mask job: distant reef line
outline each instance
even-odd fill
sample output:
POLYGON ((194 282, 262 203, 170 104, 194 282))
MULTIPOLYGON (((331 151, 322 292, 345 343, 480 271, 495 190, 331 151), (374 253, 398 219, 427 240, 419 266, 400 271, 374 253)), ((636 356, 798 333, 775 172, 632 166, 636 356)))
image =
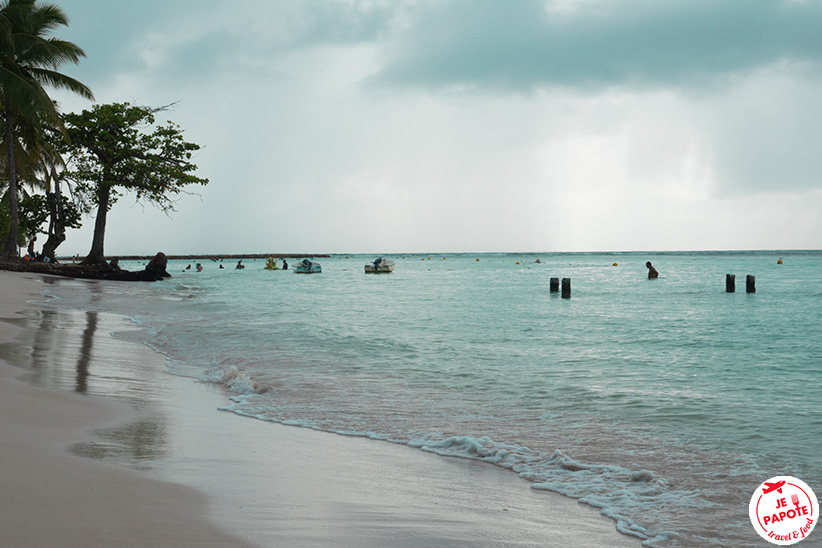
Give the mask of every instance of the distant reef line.
MULTIPOLYGON (((252 253, 248 254, 212 254, 190 255, 166 255, 167 260, 182 260, 201 261, 205 260, 218 261, 228 259, 267 259, 267 257, 296 259, 321 257, 326 258, 331 256, 327 254, 287 253, 252 253)), ((112 255, 106 257, 106 261, 110 261, 114 259, 121 261, 139 261, 143 260, 148 261, 155 257, 153 255, 112 255)), ((71 261, 72 257, 58 257, 58 261, 65 262, 71 261)), ((81 256, 80 259, 85 258, 81 256)))

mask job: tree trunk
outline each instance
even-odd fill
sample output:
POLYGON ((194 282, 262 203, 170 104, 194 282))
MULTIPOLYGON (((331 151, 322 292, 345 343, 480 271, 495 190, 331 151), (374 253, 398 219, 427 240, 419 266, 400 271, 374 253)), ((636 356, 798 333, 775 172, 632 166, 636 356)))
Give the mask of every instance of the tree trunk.
MULTIPOLYGON (((94 264, 103 265, 107 264, 104 255, 104 239, 107 213, 109 204, 110 188, 105 182, 100 185, 99 201, 91 249, 88 256, 80 263, 84 265, 94 264)), ((104 176, 104 181, 108 180, 104 176)))
POLYGON ((1 256, 18 256, 19 252, 18 239, 19 218, 18 213, 18 199, 17 178, 14 154, 13 129, 13 115, 8 106, 5 109, 6 134, 8 161, 9 198, 10 212, 10 228, 9 237, 6 248, 0 252, 1 256))
POLYGON ((55 262, 56 248, 66 239, 64 222, 62 214, 62 208, 61 197, 59 193, 47 193, 47 201, 51 220, 50 221, 49 233, 48 238, 43 247, 42 255, 48 258, 50 262, 55 262))
POLYGON ((47 240, 43 247, 43 255, 48 258, 50 262, 56 262, 56 248, 65 241, 66 237, 65 222, 60 184, 55 168, 52 165, 49 181, 54 183, 54 192, 47 192, 47 200, 50 216, 49 231, 49 235, 47 240))

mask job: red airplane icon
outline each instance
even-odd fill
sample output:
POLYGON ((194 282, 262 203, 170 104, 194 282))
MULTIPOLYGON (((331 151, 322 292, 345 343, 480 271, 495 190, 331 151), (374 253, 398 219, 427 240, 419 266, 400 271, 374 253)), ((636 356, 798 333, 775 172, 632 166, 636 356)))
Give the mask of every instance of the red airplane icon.
POLYGON ((782 488, 786 482, 784 481, 777 481, 779 482, 773 483, 764 482, 766 487, 763 490, 763 494, 767 494, 775 490, 782 494, 782 488))

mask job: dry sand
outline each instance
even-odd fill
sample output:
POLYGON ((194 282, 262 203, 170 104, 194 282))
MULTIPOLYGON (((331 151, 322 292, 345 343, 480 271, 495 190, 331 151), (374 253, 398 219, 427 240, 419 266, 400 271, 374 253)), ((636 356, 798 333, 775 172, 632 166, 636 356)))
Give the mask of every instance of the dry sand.
POLYGON ((143 346, 111 338, 110 332, 130 329, 128 323, 115 317, 89 319, 80 311, 44 311, 24 301, 42 289, 43 277, 0 272, 0 346, 4 355, 23 369, 0 362, 0 546, 7 547, 56 546, 65 547, 198 546, 485 547, 510 546, 639 547, 639 540, 619 534, 611 522, 592 509, 561 496, 530 490, 527 483, 510 472, 482 463, 441 457, 403 446, 263 422, 216 410, 229 401, 217 388, 162 373, 162 358, 143 346), (30 366, 38 363, 50 364, 47 373, 30 366), (137 364, 141 374, 130 377, 126 372, 137 364), (80 457, 79 452, 105 458, 80 457))

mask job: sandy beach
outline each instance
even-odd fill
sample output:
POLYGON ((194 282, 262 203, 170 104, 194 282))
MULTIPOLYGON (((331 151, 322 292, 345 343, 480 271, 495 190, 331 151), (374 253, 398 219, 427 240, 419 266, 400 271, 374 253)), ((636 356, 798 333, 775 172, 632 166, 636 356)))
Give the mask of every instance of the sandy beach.
MULTIPOLYGON (((59 546, 64 547, 133 547, 156 546, 180 547, 201 546, 243 547, 249 545, 211 525, 208 519, 207 497, 193 489, 156 480, 125 467, 74 455, 68 449, 74 444, 90 440, 91 430, 128 421, 132 413, 128 406, 72 393, 37 388, 21 380, 23 371, 4 362, 0 362, 0 479, 3 495, 0 499, 0 527, 5 547, 59 546)), ((20 335, 27 325, 25 317, 15 314, 25 308, 25 301, 42 287, 37 277, 0 272, 2 291, 0 298, 0 341, 6 345, 20 335)))
POLYGON ((48 310, 25 303, 42 291, 46 278, 0 271, 0 409, 0 524, 4 547, 57 546, 71 547, 152 546, 177 547, 208 546, 444 546, 529 546, 638 547, 639 540, 618 533, 613 522, 601 516, 598 511, 561 496, 532 490, 515 474, 484 463, 441 457, 403 446, 263 422, 217 410, 229 401, 217 387, 163 373, 164 358, 142 345, 110 336, 135 329, 121 318, 67 310, 48 310))

